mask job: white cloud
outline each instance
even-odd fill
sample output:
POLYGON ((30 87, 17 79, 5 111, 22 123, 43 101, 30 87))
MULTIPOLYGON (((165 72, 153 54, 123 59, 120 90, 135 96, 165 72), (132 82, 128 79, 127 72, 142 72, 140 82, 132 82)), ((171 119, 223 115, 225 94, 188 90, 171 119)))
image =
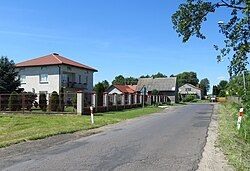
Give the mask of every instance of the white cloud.
POLYGON ((220 76, 216 78, 219 80, 225 80, 226 79, 225 76, 220 76))

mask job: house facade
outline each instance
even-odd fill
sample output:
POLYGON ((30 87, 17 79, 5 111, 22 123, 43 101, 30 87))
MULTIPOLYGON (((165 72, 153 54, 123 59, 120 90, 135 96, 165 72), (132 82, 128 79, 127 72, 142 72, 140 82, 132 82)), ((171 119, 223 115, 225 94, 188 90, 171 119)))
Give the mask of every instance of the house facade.
POLYGON ((186 84, 182 86, 179 88, 179 93, 182 99, 183 98, 184 98, 188 95, 193 95, 198 99, 202 99, 202 90, 199 88, 193 85, 189 84, 186 84))
POLYGON ((120 104, 122 100, 120 95, 124 95, 124 101, 125 105, 129 103, 129 97, 127 96, 131 95, 131 103, 135 102, 134 101, 134 96, 136 92, 136 86, 134 85, 111 85, 106 91, 107 94, 111 96, 109 96, 109 101, 113 102, 113 97, 112 95, 116 94, 117 96, 117 103, 120 104))
MULTIPOLYGON (((137 86, 136 91, 142 93, 145 91, 145 95, 151 96, 153 95, 153 91, 156 90, 158 91, 158 95, 160 95, 167 96, 171 103, 176 103, 178 100, 178 88, 177 81, 176 77, 171 77, 169 78, 139 78, 137 86)), ((148 99, 148 101, 153 101, 150 99, 148 99)))
POLYGON ((70 93, 74 93, 80 90, 86 92, 92 92, 93 88, 93 74, 98 71, 93 68, 79 63, 71 60, 60 55, 56 53, 54 53, 45 56, 33 59, 16 64, 16 67, 19 73, 21 84, 20 88, 23 88, 25 92, 42 93, 51 93, 54 91, 59 92, 63 88, 64 92, 70 93))

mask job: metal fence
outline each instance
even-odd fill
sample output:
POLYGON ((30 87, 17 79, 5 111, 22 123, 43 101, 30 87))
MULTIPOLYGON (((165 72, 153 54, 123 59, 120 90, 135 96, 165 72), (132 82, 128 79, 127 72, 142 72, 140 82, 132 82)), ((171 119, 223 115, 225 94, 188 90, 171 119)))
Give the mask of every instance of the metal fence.
POLYGON ((76 114, 77 110, 76 111, 77 95, 76 93, 46 93, 48 94, 40 93, 13 93, 11 94, 0 94, 0 112, 3 113, 35 113, 39 114, 50 113, 60 113, 58 112, 65 114, 76 114))
POLYGON ((141 107, 148 104, 149 105, 163 103, 167 103, 167 96, 152 96, 136 94, 99 94, 83 92, 73 93, 46 93, 48 94, 40 93, 24 93, 0 94, 0 113, 20 113, 43 114, 75 114, 79 113, 86 114, 90 114, 90 106, 92 106, 95 113, 101 113, 111 111, 118 111, 126 109, 136 108, 141 107), (83 102, 78 101, 78 93, 83 93, 83 102), (81 107, 84 111, 78 111, 77 107, 79 103, 81 107))

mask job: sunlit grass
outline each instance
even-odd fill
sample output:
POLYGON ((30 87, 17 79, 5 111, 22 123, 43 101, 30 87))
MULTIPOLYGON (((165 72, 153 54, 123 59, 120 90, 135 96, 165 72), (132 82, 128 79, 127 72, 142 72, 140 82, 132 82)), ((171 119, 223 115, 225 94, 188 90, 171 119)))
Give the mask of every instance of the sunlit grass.
POLYGON ((90 124, 90 116, 65 115, 48 115, 34 114, 16 114, 0 115, 0 147, 4 147, 13 144, 18 143, 23 141, 39 139, 59 134, 71 133, 82 130, 86 130, 95 128, 110 124, 116 123, 124 120, 133 118, 152 113, 158 112, 163 109, 154 107, 150 107, 143 109, 135 109, 127 110, 116 112, 111 112, 95 115, 95 124, 93 125, 90 124))

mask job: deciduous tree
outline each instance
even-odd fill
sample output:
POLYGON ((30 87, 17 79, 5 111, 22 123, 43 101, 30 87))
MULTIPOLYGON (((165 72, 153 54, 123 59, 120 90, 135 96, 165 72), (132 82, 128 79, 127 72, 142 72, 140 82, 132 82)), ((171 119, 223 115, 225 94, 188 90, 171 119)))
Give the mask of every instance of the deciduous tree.
POLYGON ((238 74, 245 70, 248 63, 248 55, 250 51, 250 20, 249 22, 250 14, 250 0, 217 0, 213 1, 197 0, 186 0, 186 2, 181 4, 176 12, 172 16, 172 21, 175 29, 179 36, 182 36, 183 42, 187 42, 191 36, 195 36, 202 39, 206 38, 204 34, 201 31, 202 23, 206 21, 209 13, 215 13, 217 9, 221 8, 225 8, 231 13, 231 17, 228 21, 218 22, 220 31, 224 36, 225 38, 224 40, 225 46, 221 48, 214 44, 215 49, 219 51, 219 55, 216 57, 219 63, 223 58, 227 56, 230 62, 228 69, 230 76, 238 74), (230 51, 233 53, 233 57, 231 59, 229 56, 230 51))
POLYGON ((208 90, 209 92, 210 87, 210 83, 208 79, 209 78, 205 78, 201 80, 199 84, 199 86, 202 90, 203 91, 203 95, 205 95, 206 97, 208 90))

